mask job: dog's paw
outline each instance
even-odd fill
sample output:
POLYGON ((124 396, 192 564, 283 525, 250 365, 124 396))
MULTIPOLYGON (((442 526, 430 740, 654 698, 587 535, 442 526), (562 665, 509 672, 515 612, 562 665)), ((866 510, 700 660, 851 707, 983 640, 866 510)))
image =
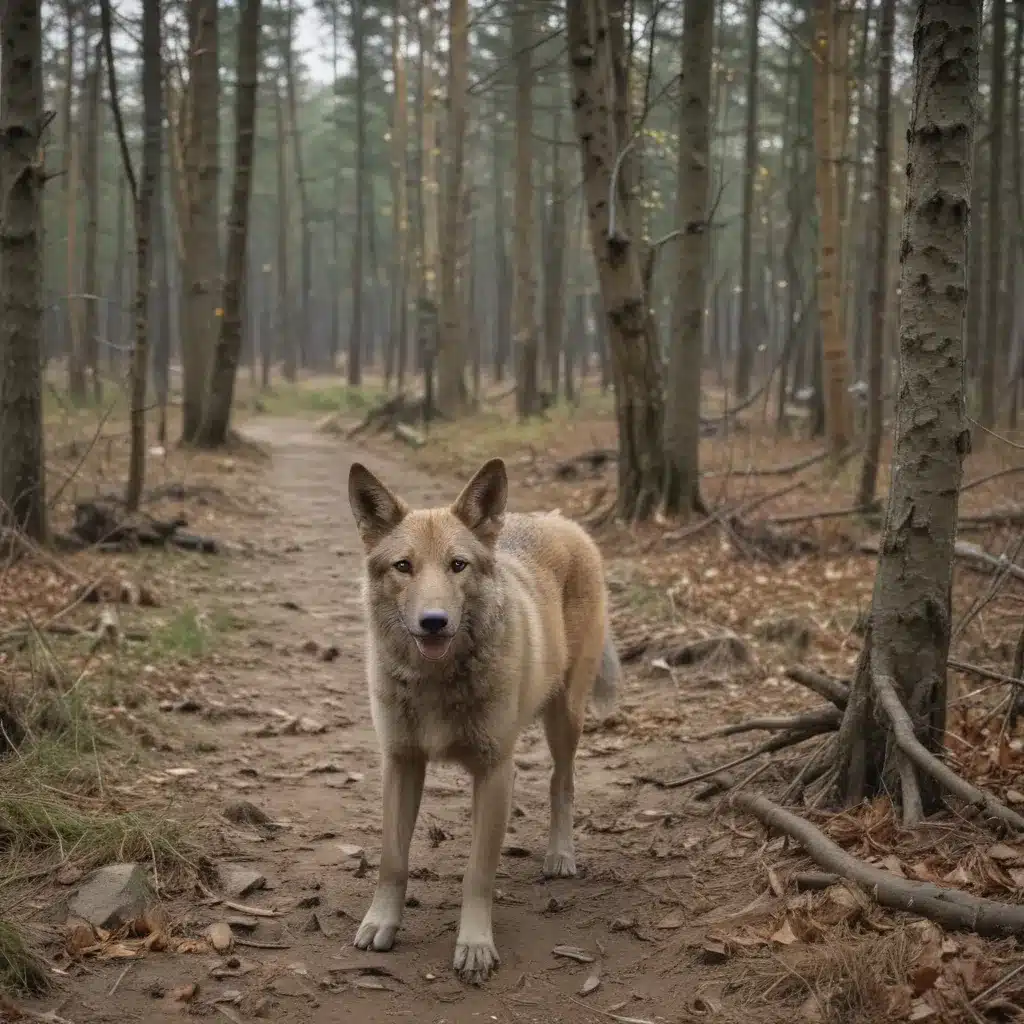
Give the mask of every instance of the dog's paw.
POLYGON ((556 852, 547 852, 543 867, 543 877, 548 878, 566 878, 575 877, 577 873, 575 858, 572 853, 556 852))
POLYGON ((487 980, 500 963, 498 952, 492 938, 488 936, 482 940, 458 941, 453 961, 455 970, 463 981, 469 984, 479 984, 487 980))
POLYGON ((398 922, 379 918, 371 910, 364 918, 357 932, 353 942, 354 946, 362 950, 371 950, 382 952, 390 950, 393 946, 399 926, 398 922))

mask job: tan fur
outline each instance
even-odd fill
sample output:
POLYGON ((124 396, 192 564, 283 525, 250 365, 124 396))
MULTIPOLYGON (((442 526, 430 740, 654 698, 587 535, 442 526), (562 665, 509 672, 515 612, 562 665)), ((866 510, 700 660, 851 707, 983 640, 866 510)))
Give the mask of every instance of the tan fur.
POLYGON ((366 548, 367 669, 373 719, 383 752, 383 846, 377 891, 354 940, 357 947, 389 950, 400 925, 408 875, 408 855, 428 761, 453 761, 467 768, 473 779, 472 843, 463 886, 463 907, 454 963, 465 980, 483 981, 499 961, 490 924, 494 881, 511 802, 514 751, 519 734, 541 714, 554 764, 551 779, 551 830, 544 871, 547 876, 575 875, 572 827, 574 759, 588 699, 593 694, 604 708, 612 701, 620 670, 607 622, 606 589, 600 551, 582 528, 560 515, 506 515, 507 476, 502 460, 492 460, 480 469, 451 508, 412 510, 361 465, 353 464, 349 480, 350 502, 366 548), (431 638, 423 623, 445 626, 431 638))

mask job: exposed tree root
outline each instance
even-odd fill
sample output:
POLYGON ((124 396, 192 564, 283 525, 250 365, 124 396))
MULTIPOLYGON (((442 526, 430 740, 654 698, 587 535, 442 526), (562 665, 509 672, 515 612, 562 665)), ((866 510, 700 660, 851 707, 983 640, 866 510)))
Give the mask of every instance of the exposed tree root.
POLYGON ((824 869, 855 883, 882 906, 926 917, 951 930, 968 930, 987 937, 1003 937, 1024 934, 1024 906, 1010 905, 932 884, 901 878, 887 871, 868 864, 847 853, 814 825, 760 795, 739 792, 731 800, 732 805, 748 812, 767 826, 783 833, 800 843, 811 858, 824 869))
MULTIPOLYGON (((902 762, 908 761, 937 781, 950 792, 970 804, 981 808, 991 817, 1018 831, 1024 831, 1024 818, 988 794, 969 783, 923 746, 915 734, 911 718, 901 702, 893 678, 875 668, 871 675, 873 689, 892 726, 895 741, 904 755, 902 762)), ((901 785, 904 799, 904 822, 910 825, 923 817, 920 793, 911 767, 900 764, 901 785), (914 776, 913 788, 908 786, 908 776, 914 776), (912 803, 916 790, 916 806, 912 803)))
POLYGON ((848 683, 831 677, 802 666, 795 666, 786 670, 786 677, 805 686, 820 696, 828 700, 841 710, 845 709, 849 699, 850 692, 848 683))

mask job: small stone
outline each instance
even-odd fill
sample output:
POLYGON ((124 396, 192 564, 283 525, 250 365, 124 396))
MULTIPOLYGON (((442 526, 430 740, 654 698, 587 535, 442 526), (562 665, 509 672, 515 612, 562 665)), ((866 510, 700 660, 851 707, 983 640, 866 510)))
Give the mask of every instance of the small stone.
POLYGON ((273 824, 271 819, 266 813, 249 801, 236 801, 226 806, 222 813, 224 818, 236 824, 267 827, 273 824))
POLYGON ((365 852, 363 847, 351 844, 340 844, 339 849, 343 857, 349 859, 358 860, 364 857, 365 852))
POLYGON ((239 866, 229 865, 220 869, 224 892, 229 896, 241 898, 266 887, 266 878, 257 871, 239 866))
POLYGON ((69 915, 80 918, 97 927, 112 930, 143 916, 148 908, 158 901, 144 867, 137 863, 107 865, 93 872, 70 899, 68 906, 69 915))
POLYGON ((206 933, 208 939, 216 952, 223 954, 230 952, 234 943, 234 938, 230 924, 224 920, 210 925, 206 933))

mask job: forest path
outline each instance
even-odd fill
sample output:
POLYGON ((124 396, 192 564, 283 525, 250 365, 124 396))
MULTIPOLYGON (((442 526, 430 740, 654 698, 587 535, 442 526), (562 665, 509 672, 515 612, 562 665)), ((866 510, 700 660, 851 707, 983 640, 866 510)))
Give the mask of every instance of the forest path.
MULTIPOLYGON (((578 760, 576 833, 581 878, 543 882, 541 868, 547 829, 548 753, 537 726, 520 741, 514 812, 497 883, 494 930, 503 965, 495 977, 481 989, 460 985, 451 968, 463 870, 470 843, 467 780, 455 769, 431 767, 411 858, 410 906, 394 952, 364 955, 350 943, 371 897, 380 850, 379 769, 366 692, 359 582, 362 552, 345 493, 350 462, 359 456, 414 505, 451 500, 457 484, 430 481, 401 463, 362 453, 346 443, 317 433, 309 421, 262 417, 247 424, 244 432, 273 451, 267 484, 280 512, 259 527, 262 555, 233 563, 211 586, 214 597, 239 612, 239 628, 200 683, 202 699, 244 704, 249 712, 196 721, 196 735, 208 738, 185 761, 200 770, 188 798, 214 813, 238 798, 251 801, 287 828, 266 839, 240 828, 236 841, 268 886, 240 901, 281 911, 281 917, 261 922, 250 941, 265 945, 236 948, 244 974, 219 980, 209 974, 225 958, 151 955, 138 962, 109 996, 121 967, 115 961, 75 983, 75 999, 62 1010, 76 1022, 182 1020, 183 1006, 152 996, 193 980, 201 985, 199 1002, 185 1013, 207 1012, 218 1019, 367 1024, 406 1019, 421 1024, 470 1024, 478 1021, 565 1024, 622 1019, 656 1022, 753 1020, 749 1010, 721 1004, 722 975, 715 971, 718 1009, 709 1017, 698 997, 711 978, 689 942, 709 926, 698 919, 724 902, 749 901, 747 885, 730 883, 723 859, 709 876, 691 858, 711 837, 706 810, 677 795, 636 788, 635 774, 688 764, 679 744, 658 736, 596 730, 586 733, 578 760), (280 730, 281 712, 325 724, 321 734, 280 730), (592 965, 553 955, 556 946, 578 946, 596 959, 592 965), (220 1011, 206 1002, 225 990, 241 991, 243 1000, 220 1011), (584 998, 579 991, 596 967, 602 986, 584 998), (319 652, 336 645, 337 658, 325 662, 319 652), (362 974, 359 964, 387 974, 362 974)), ((194 931, 224 916, 224 910, 190 904, 178 909, 194 931)), ((630 680, 626 692, 635 705, 652 682, 630 680)))

